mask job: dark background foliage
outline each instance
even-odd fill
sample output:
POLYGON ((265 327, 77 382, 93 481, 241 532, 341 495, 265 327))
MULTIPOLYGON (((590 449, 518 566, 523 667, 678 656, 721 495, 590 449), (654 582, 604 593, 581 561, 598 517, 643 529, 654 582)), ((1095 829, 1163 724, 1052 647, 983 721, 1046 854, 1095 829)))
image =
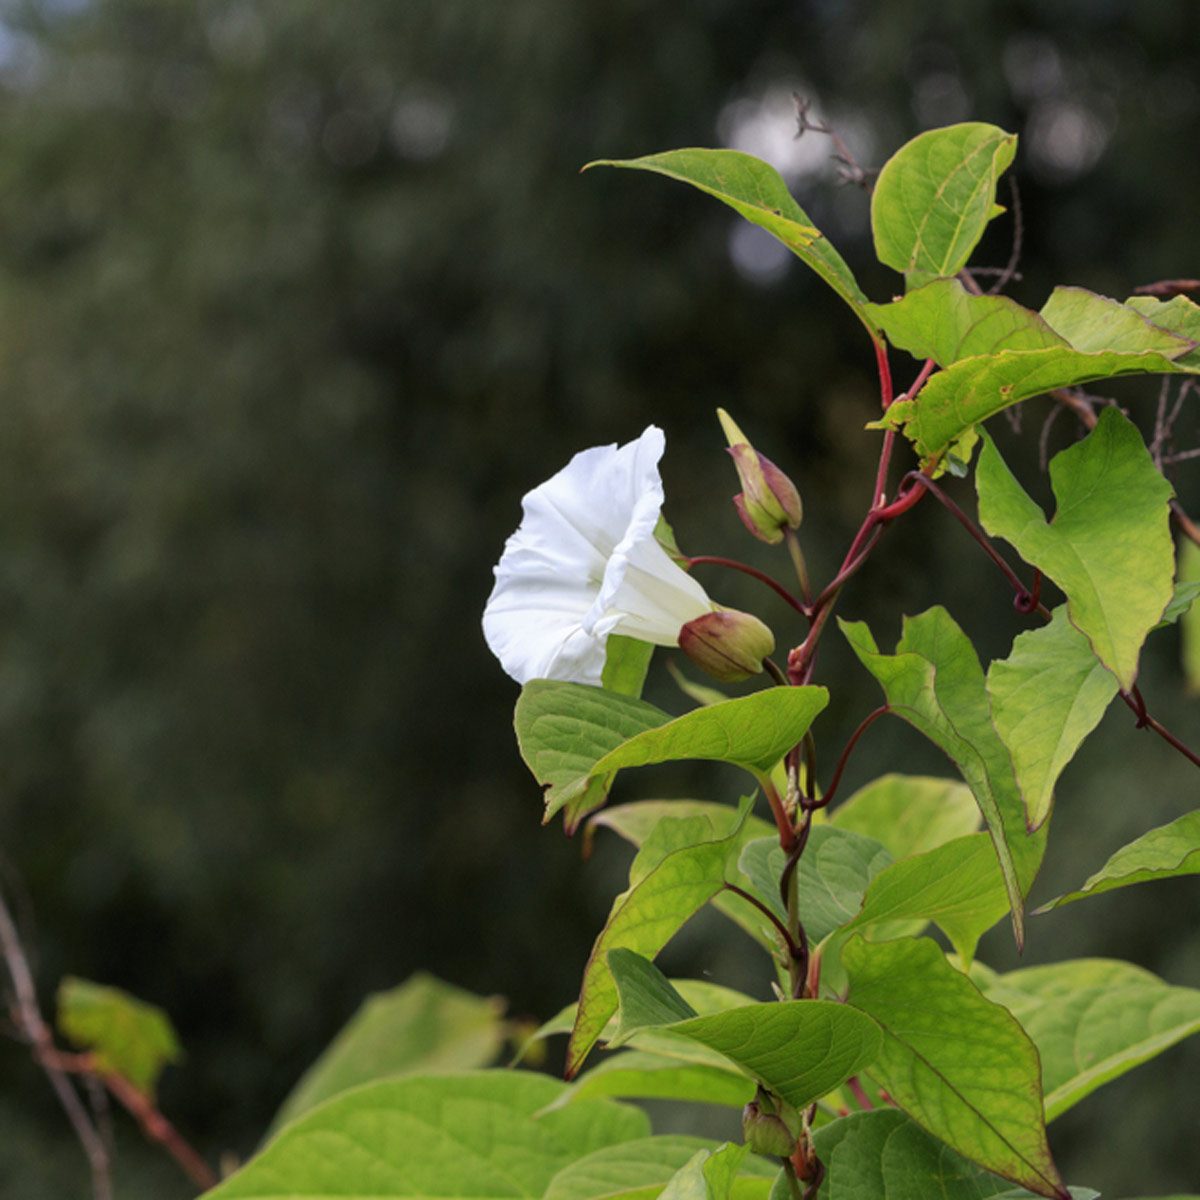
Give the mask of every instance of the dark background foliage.
MULTIPOLYGON (((542 1018, 570 999, 625 857, 608 842, 581 872, 578 847, 539 823, 538 792, 516 757, 508 716, 516 691, 484 648, 477 620, 521 494, 588 444, 630 439, 652 420, 666 428, 668 512, 686 549, 776 561, 745 537, 726 499, 735 488, 712 410, 727 405, 755 440, 801 482, 814 573, 828 576, 869 498, 874 366, 859 328, 818 283, 708 200, 658 179, 577 170, 587 160, 689 145, 735 144, 773 157, 876 299, 898 283, 871 258, 865 194, 837 185, 821 138, 792 143, 791 91, 803 91, 871 166, 920 129, 966 118, 989 119, 1023 135, 1016 169, 1026 226, 1019 298, 1037 305, 1056 281, 1121 295, 1153 277, 1200 274, 1195 226, 1200 118, 1193 11, 1183 0, 1002 3, 563 0, 4 0, 0 29, 0 843, 47 997, 66 971, 124 987, 170 1010, 190 1056, 163 1081, 163 1105, 208 1154, 251 1151, 281 1096, 368 990, 394 985, 420 966, 542 1018)), ((1066 1174, 1114 1193, 1185 1190, 1198 1175, 1194 1044, 1095 1095, 1054 1129, 1066 1174)), ((1196 776, 1116 711, 1064 779, 1043 893, 1080 880, 1122 842, 1195 806, 1196 776)), ((902 614, 943 601, 994 656, 1020 628, 1003 588, 946 516, 926 505, 888 540, 843 603, 890 644, 902 614)), ((1195 890, 1181 883, 1095 902, 1034 922, 1028 961, 1087 953, 1131 958, 1182 984, 1200 985, 1195 890)), ((0 1044, 0 1192, 16 1197, 81 1195, 84 1165, 42 1079, 16 1044, 0 1044)), ((671 965, 753 989, 766 974, 719 923, 703 923, 672 951, 671 965)), ((876 699, 872 684, 830 637, 820 671, 836 699, 818 727, 828 758, 876 699)), ((886 769, 946 771, 929 749, 901 725, 873 729, 851 771, 855 785, 886 769)), ((1195 739, 1200 719, 1181 689, 1174 631, 1158 635, 1144 675, 1155 709, 1195 739)), ((185 1196, 188 1187, 118 1119, 120 1196, 185 1196)), ((1004 443, 1039 494, 1037 444, 1050 402, 1035 401, 1004 443)), ((704 576, 723 601, 763 610, 789 640, 787 614, 731 578, 704 576)), ((703 777, 688 771, 625 781, 623 794, 687 794, 703 777)), ((998 221, 978 261, 1005 261, 1013 226, 998 221)), ((1120 393, 1145 428, 1153 412, 1153 384, 1120 393)), ((985 941, 984 958, 1003 967, 1013 958, 1002 930, 985 941)), ((662 676, 651 697, 678 708, 683 701, 662 676)), ((1053 447, 1077 435, 1064 415, 1050 432, 1053 447)), ((1200 441, 1194 407, 1180 431, 1184 445, 1200 441)), ((1198 500, 1184 464, 1176 486, 1198 500)))

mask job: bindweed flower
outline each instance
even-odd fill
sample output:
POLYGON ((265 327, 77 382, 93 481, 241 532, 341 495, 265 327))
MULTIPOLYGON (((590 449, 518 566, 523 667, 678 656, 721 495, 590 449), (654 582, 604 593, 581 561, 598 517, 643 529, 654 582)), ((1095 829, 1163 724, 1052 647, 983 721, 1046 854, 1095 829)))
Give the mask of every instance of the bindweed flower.
POLYGON ((607 637, 614 632, 664 646, 676 646, 682 626, 718 609, 701 586, 673 561, 654 536, 664 497, 658 466, 666 445, 662 430, 651 425, 635 442, 591 448, 576 455, 564 469, 523 497, 523 521, 508 541, 495 573, 496 582, 482 617, 486 641, 507 672, 519 682, 547 678, 599 685, 604 664, 607 637))
POLYGON ((748 531, 757 538, 770 544, 776 544, 783 539, 785 527, 798 528, 802 519, 802 502, 796 487, 785 473, 751 446, 740 429, 726 411, 718 408, 717 413, 729 443, 729 452, 734 461, 743 489, 734 499, 735 506, 748 531))

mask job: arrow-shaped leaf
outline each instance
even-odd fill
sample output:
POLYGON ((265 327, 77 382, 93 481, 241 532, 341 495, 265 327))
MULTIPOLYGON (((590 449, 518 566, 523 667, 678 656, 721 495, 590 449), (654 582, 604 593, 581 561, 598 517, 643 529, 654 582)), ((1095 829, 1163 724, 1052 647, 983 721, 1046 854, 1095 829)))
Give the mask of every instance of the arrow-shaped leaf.
POLYGON ((993 661, 986 675, 995 728, 1011 754, 1018 784, 1024 797, 1028 827, 1036 830, 1049 815, 1056 781, 1086 736, 1094 729, 1120 688, 1115 677, 1096 657, 1086 637, 1068 621, 1066 607, 1057 608, 1049 625, 1018 635, 1008 659, 993 661))
POLYGON ((1200 990, 1169 986, 1151 973, 1127 963, 1097 959, 1083 959, 982 977, 980 986, 988 998, 1005 1007, 1017 1018, 1037 1047, 1041 1058, 1046 1121, 1051 1121, 1105 1083, 1121 1075, 1200 1030, 1200 990))
POLYGON ((574 1077, 618 1006, 618 992, 607 960, 610 951, 624 947, 652 959, 691 916, 722 888, 740 849, 743 824, 749 813, 749 804, 744 802, 734 827, 717 835, 711 828, 708 840, 697 840, 697 828, 704 818, 661 822, 631 865, 631 887, 615 899, 610 916, 594 945, 585 968, 576 1016, 567 1051, 567 1077, 574 1077), (674 832, 671 826, 689 826, 687 845, 661 853, 674 832))
MULTIPOLYGON (((798 1108, 821 1097, 870 1064, 878 1051, 881 1035, 872 1020, 842 1004, 818 999, 743 1005, 722 1012, 642 1027, 692 1040, 721 1054, 777 1095, 798 1108)), ((681 998, 668 999, 669 984, 651 964, 638 964, 631 955, 612 956, 611 965, 621 990, 622 1006, 655 1019, 651 1014, 667 1016, 678 1011, 681 998)), ((621 1028, 629 1035, 638 1030, 622 1016, 621 1028)))
POLYGON ((980 521, 989 534, 1007 540, 1027 562, 1041 570, 1065 592, 1071 623, 1086 635, 1097 658, 1109 668, 1127 691, 1135 683, 1139 648, 1172 599, 1175 563, 1168 504, 1174 492, 1154 464, 1136 427, 1114 407, 1107 407, 1087 437, 1055 456, 1050 465, 1050 479, 1057 503, 1054 519, 1048 523, 1039 507, 1020 486, 990 439, 986 439, 976 470, 980 521))
POLYGON ((985 998, 967 977, 950 965, 937 945, 927 938, 872 943, 855 936, 844 948, 841 961, 850 979, 849 1004, 872 1017, 884 1031, 883 1048, 868 1072, 915 1121, 967 1158, 1045 1197, 1064 1197, 1067 1193, 1052 1159, 1046 1137, 1037 1049, 1008 1010, 985 998))
POLYGON ((1008 893, 1018 946, 1024 941, 1023 902, 1041 861, 1042 841, 1027 837, 1022 803, 1009 754, 992 723, 983 672, 972 644, 944 608, 936 607, 916 617, 904 619, 903 632, 894 655, 881 654, 866 624, 840 622, 843 631, 860 660, 881 684, 889 704, 897 714, 941 748, 956 763, 975 796, 993 842, 1008 893))
POLYGON ((1037 911, 1042 912, 1079 900, 1138 883, 1200 873, 1200 809, 1185 815, 1166 825, 1152 830, 1115 852, 1105 865, 1085 882, 1081 888, 1059 897, 1043 906, 1037 911))

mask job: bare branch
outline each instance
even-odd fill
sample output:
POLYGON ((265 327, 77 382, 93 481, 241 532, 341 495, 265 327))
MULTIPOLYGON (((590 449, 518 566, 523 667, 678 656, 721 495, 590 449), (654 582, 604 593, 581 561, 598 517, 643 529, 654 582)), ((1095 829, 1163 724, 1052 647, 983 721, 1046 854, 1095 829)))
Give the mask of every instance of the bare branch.
POLYGON ((812 101, 793 92, 797 115, 797 128, 795 139, 801 138, 805 133, 812 132, 827 136, 830 140, 834 150, 832 158, 838 165, 839 183, 851 184, 869 192, 879 171, 863 167, 857 160, 842 137, 830 126, 823 122, 814 120, 809 116, 812 101))
POLYGON ((1134 294, 1171 298, 1193 292, 1200 291, 1200 279, 1167 279, 1139 286, 1134 289, 1134 294))
POLYGON ((11 979, 14 994, 13 1019, 30 1045, 59 1100, 85 1152, 91 1169, 94 1200, 112 1200, 113 1194, 108 1150, 68 1076, 58 1064, 52 1036, 41 1014, 31 971, 15 925, 2 895, 0 895, 0 947, 11 979))

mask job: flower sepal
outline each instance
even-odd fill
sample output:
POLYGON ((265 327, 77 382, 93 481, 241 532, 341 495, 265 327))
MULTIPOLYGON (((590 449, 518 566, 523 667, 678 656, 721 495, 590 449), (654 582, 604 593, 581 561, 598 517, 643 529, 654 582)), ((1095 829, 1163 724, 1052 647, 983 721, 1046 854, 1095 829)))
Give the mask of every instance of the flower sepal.
POLYGON ((680 628, 678 641, 680 648, 696 665, 721 682, 732 683, 747 679, 763 671, 763 660, 775 650, 775 641, 770 629, 754 615, 731 609, 718 609, 691 620, 680 628))
POLYGON ((755 1153, 774 1158, 791 1157, 802 1129, 802 1121, 799 1113, 794 1107, 779 1099, 772 1096, 760 1086, 757 1090, 754 1100, 745 1106, 743 1112, 743 1138, 746 1145, 755 1153))
POLYGON ((791 479, 771 461, 752 447, 738 426, 724 409, 718 409, 717 414, 729 443, 729 452, 734 461, 743 490, 733 500, 737 512, 750 533, 767 544, 777 544, 784 538, 784 528, 797 529, 801 523, 803 514, 802 502, 797 489, 791 479))

